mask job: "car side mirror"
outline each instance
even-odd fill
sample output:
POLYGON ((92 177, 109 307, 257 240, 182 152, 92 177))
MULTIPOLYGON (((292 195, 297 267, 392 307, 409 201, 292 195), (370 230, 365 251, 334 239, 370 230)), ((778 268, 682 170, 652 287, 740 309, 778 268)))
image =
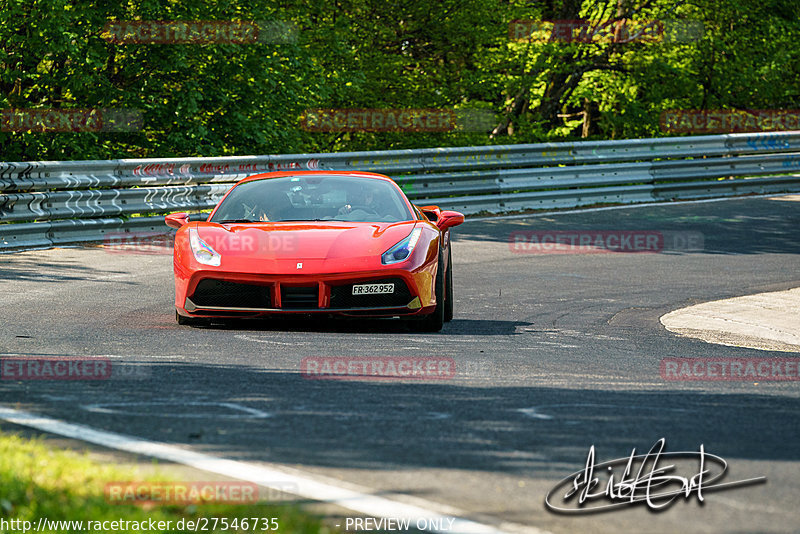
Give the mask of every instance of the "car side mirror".
POLYGON ((429 206, 423 206, 419 208, 425 217, 432 222, 437 223, 439 219, 441 211, 439 207, 431 205, 429 206))
POLYGON ((172 228, 178 229, 185 225, 189 223, 189 214, 184 212, 170 214, 165 216, 165 224, 172 228))
POLYGON ((465 218, 463 214, 458 212, 445 210, 440 212, 438 221, 436 223, 439 229, 443 231, 447 229, 461 224, 464 222, 465 218))

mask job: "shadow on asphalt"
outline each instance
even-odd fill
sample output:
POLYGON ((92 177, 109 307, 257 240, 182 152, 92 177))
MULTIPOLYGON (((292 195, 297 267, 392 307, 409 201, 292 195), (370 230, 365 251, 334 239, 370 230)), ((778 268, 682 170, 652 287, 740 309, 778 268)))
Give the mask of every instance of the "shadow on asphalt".
MULTIPOLYGON (((239 319, 215 322, 207 326, 189 326, 180 328, 267 332, 271 331, 320 333, 325 332, 356 333, 417 333, 412 322, 398 319, 350 318, 307 316, 309 317, 291 318, 277 317, 273 319, 239 319)), ((450 335, 501 335, 505 336, 519 334, 520 327, 532 326, 532 323, 520 321, 471 319, 455 319, 445 325, 440 333, 450 335)))
POLYGON ((6 280, 13 281, 58 282, 65 282, 87 280, 128 284, 134 283, 124 281, 107 279, 109 275, 123 274, 127 271, 101 269, 81 264, 75 261, 63 259, 56 262, 41 262, 41 256, 30 256, 23 254, 0 254, 0 281, 6 280))
POLYGON ((696 233, 702 234, 703 246, 701 250, 670 250, 669 253, 708 254, 748 254, 769 253, 800 254, 800 240, 797 235, 800 228, 800 203, 793 202, 751 198, 692 204, 676 203, 648 207, 577 213, 537 215, 527 219, 501 219, 490 221, 467 222, 453 230, 453 240, 490 241, 508 243, 512 232, 527 231, 648 231, 696 233))
POLYGON ((673 384, 661 391, 636 391, 588 390, 554 387, 480 387, 463 379, 503 377, 478 377, 468 363, 457 359, 454 379, 422 382, 381 380, 365 378, 344 380, 310 379, 295 371, 166 362, 144 366, 147 377, 136 380, 0 382, 0 397, 5 404, 16 399, 24 409, 73 422, 159 441, 190 444, 202 451, 235 459, 342 468, 381 469, 452 468, 563 477, 581 468, 591 445, 596 445, 598 458, 613 459, 629 455, 633 447, 644 454, 659 438, 665 437, 668 451, 698 451, 699 446, 726 459, 798 461, 796 445, 800 440, 800 414, 795 397, 770 395, 771 384, 760 388, 765 393, 703 393, 683 391, 673 384), (231 405, 266 412, 268 418, 233 409, 231 405), (100 406, 101 411, 86 409, 88 405, 100 406))

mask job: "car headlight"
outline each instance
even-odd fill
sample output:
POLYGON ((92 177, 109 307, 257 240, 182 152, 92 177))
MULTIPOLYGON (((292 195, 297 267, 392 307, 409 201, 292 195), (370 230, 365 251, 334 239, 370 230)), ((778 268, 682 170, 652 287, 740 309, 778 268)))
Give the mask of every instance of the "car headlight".
POLYGON ((199 234, 196 228, 189 228, 190 243, 190 247, 197 262, 203 264, 213 266, 220 266, 221 260, 221 255, 199 237, 199 234))
POLYGON ((408 236, 393 246, 388 250, 382 254, 381 259, 382 263, 386 265, 400 262, 406 260, 412 253, 418 241, 421 234, 421 228, 414 228, 408 236))

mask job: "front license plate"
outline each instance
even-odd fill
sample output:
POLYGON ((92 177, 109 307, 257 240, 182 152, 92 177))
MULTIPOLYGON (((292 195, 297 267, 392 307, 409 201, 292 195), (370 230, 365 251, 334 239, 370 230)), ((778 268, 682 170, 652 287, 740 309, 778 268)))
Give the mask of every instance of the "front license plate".
POLYGON ((388 294, 392 294, 394 291, 394 283, 389 283, 387 284, 366 284, 354 285, 352 289, 352 294, 355 295, 388 294))

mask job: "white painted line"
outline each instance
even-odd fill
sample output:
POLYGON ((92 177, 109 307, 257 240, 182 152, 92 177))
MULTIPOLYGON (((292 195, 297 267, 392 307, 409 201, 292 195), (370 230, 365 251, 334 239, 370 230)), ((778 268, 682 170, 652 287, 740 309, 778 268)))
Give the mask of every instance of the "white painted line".
POLYGON ((214 417, 222 419, 236 419, 269 418, 271 414, 263 411, 233 403, 221 402, 193 402, 145 401, 143 402, 128 402, 102 403, 81 405, 81 408, 87 411, 96 413, 133 415, 137 416, 195 418, 214 417), (204 412, 200 411, 175 413, 171 412, 163 412, 141 411, 141 407, 157 407, 161 409, 173 407, 179 408, 184 406, 193 407, 221 407, 237 413, 230 413, 204 412))
POLYGON ((549 420, 553 419, 553 416, 537 412, 537 407, 532 407, 530 408, 522 408, 517 410, 525 415, 535 419, 549 420))
POLYGON ((48 250, 54 248, 50 246, 38 246, 38 247, 7 250, 0 250, 0 254, 13 254, 22 252, 37 251, 48 250))
POLYGON ((234 336, 235 338, 264 344, 271 344, 276 345, 291 346, 309 344, 306 342, 295 341, 293 342, 283 342, 266 339, 260 339, 251 335, 242 334, 238 334, 234 336))
POLYGON ((503 522, 498 527, 461 518, 463 512, 437 503, 416 499, 417 505, 372 495, 368 489, 339 481, 318 477, 312 478, 301 471, 271 464, 258 464, 229 460, 181 448, 177 446, 96 429, 83 425, 70 423, 16 409, 0 406, 0 418, 14 424, 135 454, 144 455, 249 482, 280 491, 285 491, 287 487, 297 487, 296 495, 313 500, 334 504, 370 517, 409 519, 414 526, 417 520, 425 520, 429 523, 444 525, 444 529, 431 529, 429 532, 483 534, 498 534, 513 532, 536 534, 550 534, 534 527, 503 522))
POLYGON ((46 353, 0 353, 0 358, 7 357, 39 357, 48 358, 52 357, 57 358, 104 358, 124 360, 124 363, 129 363, 146 364, 148 359, 185 359, 187 356, 179 355, 140 355, 128 356, 109 354, 68 354, 46 353))
POLYGON ((783 515, 794 516, 797 510, 786 510, 768 506, 763 503, 754 504, 744 503, 733 499, 715 496, 713 501, 721 503, 740 510, 752 511, 752 512, 773 514, 778 513, 783 515))
POLYGON ((624 209, 629 209, 651 207, 677 206, 689 204, 697 204, 754 198, 769 198, 787 196, 793 195, 791 193, 773 194, 747 195, 730 197, 706 199, 669 202, 669 201, 641 203, 625 205, 583 209, 578 208, 560 211, 535 212, 527 214, 503 215, 479 217, 475 218, 467 217, 464 224, 471 222, 482 222, 496 220, 505 220, 522 219, 569 214, 597 212, 624 209))
MULTIPOLYGON (((568 403, 566 404, 549 404, 517 409, 517 411, 528 417, 543 420, 551 420, 556 419, 556 416, 547 414, 542 412, 542 408, 613 408, 619 410, 651 410, 662 411, 685 412, 690 411, 689 409, 679 408, 673 408, 658 406, 634 405, 623 405, 595 403, 568 403)), ((561 416, 558 416, 559 419, 565 419, 561 416)))

